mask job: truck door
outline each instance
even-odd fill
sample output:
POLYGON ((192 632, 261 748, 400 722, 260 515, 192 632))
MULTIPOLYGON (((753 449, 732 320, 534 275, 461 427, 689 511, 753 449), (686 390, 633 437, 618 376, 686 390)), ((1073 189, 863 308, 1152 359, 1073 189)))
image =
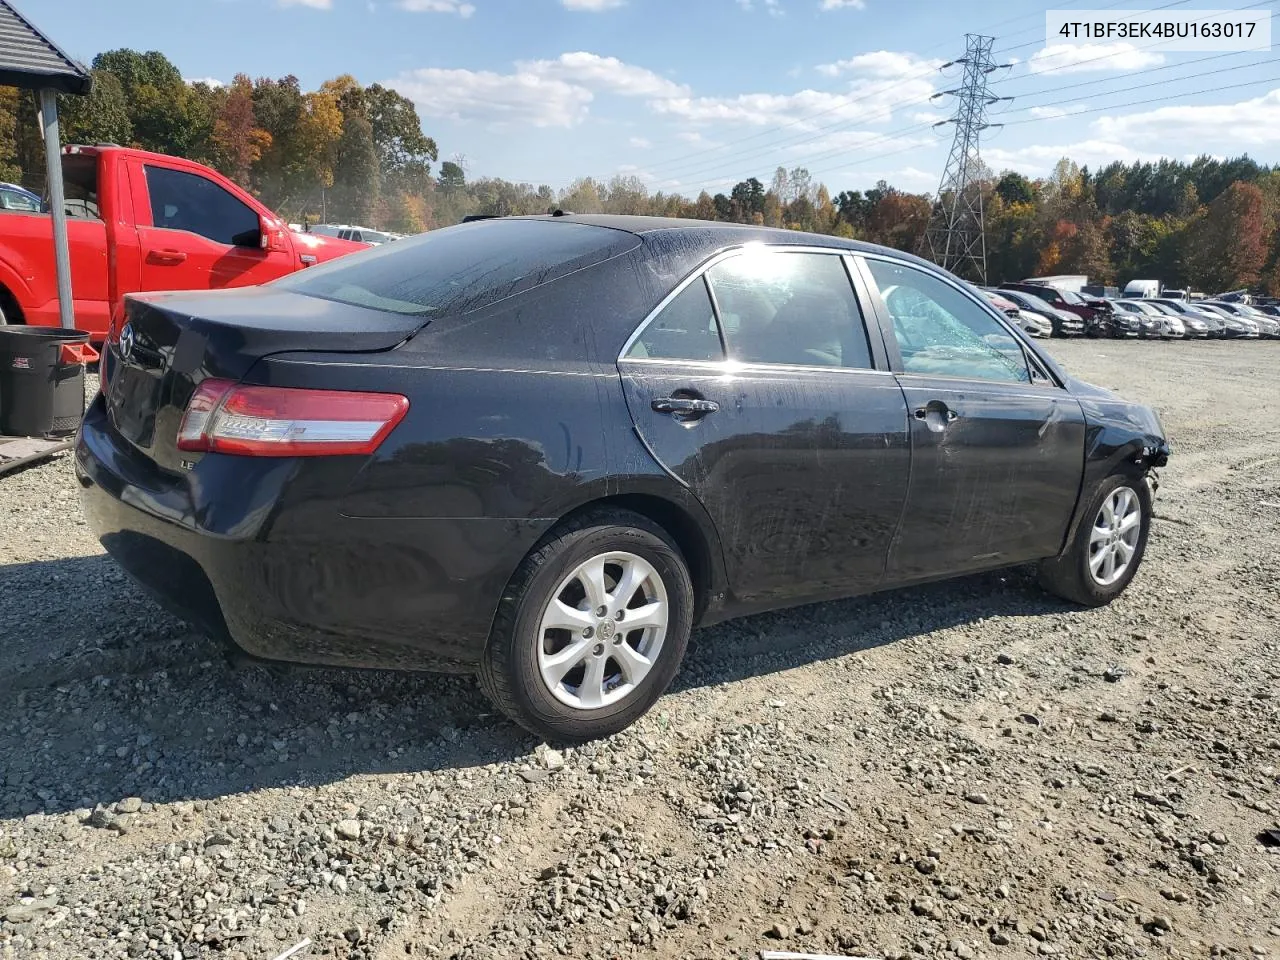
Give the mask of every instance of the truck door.
POLYGON ((141 212, 150 212, 151 224, 146 224, 140 215, 138 227, 141 262, 140 290, 217 289, 259 284, 294 271, 298 266, 292 250, 263 250, 261 244, 261 219, 258 212, 221 185, 198 174, 149 162, 142 164, 148 201, 141 212))

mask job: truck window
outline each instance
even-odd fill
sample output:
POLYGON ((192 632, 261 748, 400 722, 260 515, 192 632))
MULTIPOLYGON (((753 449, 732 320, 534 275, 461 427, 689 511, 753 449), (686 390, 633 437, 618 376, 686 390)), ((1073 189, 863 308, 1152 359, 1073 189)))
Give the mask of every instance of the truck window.
POLYGON ((258 214, 223 188, 201 176, 167 168, 147 165, 145 169, 154 226, 158 228, 189 231, 218 243, 237 246, 259 246, 260 224, 258 214))
MULTIPOLYGON (((90 155, 68 155, 63 158, 65 209, 67 217, 86 219, 101 219, 97 192, 98 168, 97 157, 90 155)), ((48 204, 48 195, 46 189, 45 198, 46 209, 48 204)))

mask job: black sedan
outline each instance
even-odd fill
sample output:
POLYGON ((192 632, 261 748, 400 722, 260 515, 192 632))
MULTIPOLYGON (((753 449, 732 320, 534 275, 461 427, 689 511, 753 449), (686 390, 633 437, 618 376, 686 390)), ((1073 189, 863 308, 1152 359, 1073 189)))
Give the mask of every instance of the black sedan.
POLYGON ((1151 516, 1150 473, 1169 452, 1157 414, 1072 378, 971 288, 930 264, 900 252, 824 236, 694 221, 565 215, 476 221, 361 253, 254 289, 134 296, 106 344, 101 387, 76 440, 76 465, 84 510, 95 533, 125 570, 186 620, 260 658, 336 665, 474 671, 497 706, 532 731, 559 741, 610 735, 644 714, 676 675, 692 628, 734 616, 1035 561, 1047 590, 1084 606, 1107 604, 1131 582, 1142 558, 1151 516))

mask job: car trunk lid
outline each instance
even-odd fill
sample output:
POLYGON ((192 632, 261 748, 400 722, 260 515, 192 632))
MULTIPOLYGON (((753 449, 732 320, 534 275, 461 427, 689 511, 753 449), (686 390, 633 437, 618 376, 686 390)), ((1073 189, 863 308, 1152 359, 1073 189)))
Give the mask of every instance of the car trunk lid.
POLYGON ((211 376, 239 381, 260 358, 285 351, 375 352, 393 349, 427 323, 423 316, 390 313, 270 288, 251 288, 207 293, 150 294, 127 299, 124 326, 106 345, 104 360, 106 406, 114 427, 127 442, 165 469, 179 470, 192 455, 177 450, 176 438, 183 414, 196 386, 211 376))

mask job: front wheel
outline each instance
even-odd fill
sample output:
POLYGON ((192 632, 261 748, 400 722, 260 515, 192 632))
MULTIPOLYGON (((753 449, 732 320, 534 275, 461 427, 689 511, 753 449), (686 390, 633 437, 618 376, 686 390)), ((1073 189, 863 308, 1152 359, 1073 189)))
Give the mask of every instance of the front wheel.
POLYGON ((1111 476, 1098 485, 1084 510, 1083 518, 1069 547, 1061 556, 1040 562, 1039 581, 1047 591, 1065 599, 1090 607, 1106 605, 1119 596, 1135 576, 1144 554, 1149 532, 1152 502, 1150 490, 1142 477, 1111 476))
POLYGON ((669 686, 683 659, 692 624, 694 596, 686 561, 665 532, 642 516, 621 510, 604 510, 572 520, 558 528, 522 563, 503 596, 481 667, 480 680, 485 693, 506 715, 535 734, 556 742, 580 742, 613 735, 643 715, 669 686))

